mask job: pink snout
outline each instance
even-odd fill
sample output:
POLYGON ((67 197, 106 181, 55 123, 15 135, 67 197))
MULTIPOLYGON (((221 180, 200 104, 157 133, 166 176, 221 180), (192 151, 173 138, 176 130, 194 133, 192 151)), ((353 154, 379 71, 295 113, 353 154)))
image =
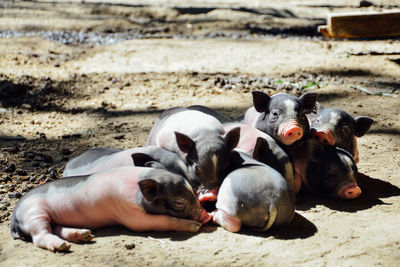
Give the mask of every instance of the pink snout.
POLYGON ((292 144, 303 137, 303 130, 298 122, 294 120, 291 120, 288 122, 281 128, 280 135, 282 139, 282 143, 286 145, 290 145, 292 144))
POLYGON ((219 189, 219 187, 215 187, 215 188, 206 191, 198 192, 198 198, 200 202, 211 201, 215 201, 217 200, 217 196, 219 189))
POLYGON ((315 132, 315 134, 320 142, 325 145, 327 145, 331 146, 335 145, 335 139, 331 131, 329 130, 323 130, 315 132))
POLYGON ((204 209, 202 209, 200 213, 196 216, 195 220, 202 223, 203 224, 205 224, 212 219, 212 215, 209 213, 204 209))
POLYGON ((357 198, 361 193, 362 192, 360 187, 358 187, 357 183, 351 183, 344 185, 338 192, 338 197, 344 199, 350 199, 357 198))

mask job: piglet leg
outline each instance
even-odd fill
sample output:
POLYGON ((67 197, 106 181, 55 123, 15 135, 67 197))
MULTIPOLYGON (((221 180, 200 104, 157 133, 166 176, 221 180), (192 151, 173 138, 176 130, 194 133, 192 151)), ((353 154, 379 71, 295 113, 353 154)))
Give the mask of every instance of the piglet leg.
POLYGON ((33 243, 35 246, 47 249, 51 251, 68 251, 70 248, 71 244, 65 240, 62 239, 56 235, 52 234, 51 231, 50 225, 47 224, 45 228, 44 226, 38 233, 32 233, 32 239, 33 243))
POLYGON ((241 221, 237 218, 230 215, 226 212, 220 209, 217 210, 211 213, 213 217, 213 221, 221 226, 228 231, 233 232, 239 232, 241 228, 241 221))
POLYGON ((87 242, 91 241, 94 237, 94 236, 89 229, 84 229, 70 228, 59 225, 57 225, 53 227, 53 233, 61 238, 71 242, 78 243, 83 242, 87 242))
POLYGON ((160 215, 142 214, 140 217, 136 215, 135 221, 127 219, 120 222, 128 228, 134 231, 169 231, 192 232, 197 232, 200 228, 202 224, 199 222, 191 220, 183 219, 178 218, 165 215, 160 215))
POLYGON ((44 248, 54 252, 56 250, 61 251, 66 251, 70 249, 71 244, 57 236, 52 233, 52 229, 50 223, 51 219, 46 211, 46 208, 42 205, 35 205, 39 203, 32 203, 32 205, 26 210, 25 214, 26 218, 22 220, 29 223, 21 223, 20 227, 26 229, 25 231, 31 235, 33 244, 38 247, 44 248))

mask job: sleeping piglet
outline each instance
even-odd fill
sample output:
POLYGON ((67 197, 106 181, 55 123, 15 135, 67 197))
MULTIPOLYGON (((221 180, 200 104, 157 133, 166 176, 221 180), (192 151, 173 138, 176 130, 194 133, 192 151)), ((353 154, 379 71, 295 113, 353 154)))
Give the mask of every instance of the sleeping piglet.
POLYGON ((294 173, 293 166, 289 157, 285 151, 278 145, 274 139, 267 134, 247 124, 236 122, 224 123, 224 128, 227 132, 236 127, 240 127, 240 138, 235 150, 240 151, 252 156, 255 159, 275 169, 285 177, 292 188, 294 188, 294 173))
POLYGON ((310 129, 306 114, 311 112, 314 110, 317 97, 317 93, 309 93, 303 94, 300 98, 286 93, 279 93, 272 96, 271 97, 260 91, 252 91, 254 106, 248 109, 245 114, 244 122, 266 133, 279 142, 284 147, 293 145, 304 137, 308 135, 310 129))
POLYGON ((361 190, 357 183, 357 178, 358 172, 356 164, 351 154, 345 150, 337 147, 322 144, 316 137, 310 136, 302 147, 293 158, 293 162, 295 170, 295 193, 298 192, 303 184, 308 190, 316 194, 344 199, 350 199, 358 197, 361 193, 361 190))
POLYGON ((235 161, 238 167, 229 173, 223 182, 220 188, 216 205, 216 210, 212 212, 213 220, 227 230, 233 232, 239 232, 243 225, 258 231, 266 231, 272 226, 281 226, 289 223, 294 216, 295 208, 295 198, 291 188, 283 176, 278 172, 272 168, 252 158, 248 155, 238 151, 235 161))
POLYGON ((346 150, 352 154, 356 163, 359 163, 359 156, 356 137, 362 137, 368 130, 374 121, 370 118, 365 116, 360 116, 353 118, 350 114, 343 110, 338 108, 324 108, 317 102, 317 114, 309 114, 308 117, 311 123, 311 127, 316 130, 315 134, 321 142, 327 145, 336 146, 346 150))
POLYGON ((151 145, 158 146, 179 154, 187 166, 190 177, 190 183, 198 193, 200 201, 215 201, 216 199, 218 188, 226 174, 232 152, 238 142, 240 135, 240 128, 233 129, 226 134, 222 124, 214 117, 201 111, 184 108, 172 108, 162 113, 155 123, 150 133, 147 141, 147 145, 151 145), (221 136, 225 134, 225 138, 221 136))
POLYGON ((86 242, 92 240, 91 229, 112 225, 123 225, 133 231, 185 231, 194 232, 198 231, 202 223, 206 223, 212 217, 202 207, 187 180, 181 176, 162 169, 129 166, 110 169, 90 175, 69 177, 52 181, 34 188, 22 197, 17 203, 14 209, 11 226, 11 233, 13 237, 28 240, 33 240, 33 245, 50 250, 68 250, 71 242, 86 242))
POLYGON ((190 175, 185 164, 176 153, 167 150, 156 146, 149 146, 145 147, 139 147, 126 150, 123 151, 115 148, 96 148, 86 151, 80 155, 70 160, 66 165, 63 176, 88 175, 93 173, 111 168, 126 166, 143 166, 152 165, 156 162, 158 163, 166 169, 170 171, 181 175, 189 180, 190 175))

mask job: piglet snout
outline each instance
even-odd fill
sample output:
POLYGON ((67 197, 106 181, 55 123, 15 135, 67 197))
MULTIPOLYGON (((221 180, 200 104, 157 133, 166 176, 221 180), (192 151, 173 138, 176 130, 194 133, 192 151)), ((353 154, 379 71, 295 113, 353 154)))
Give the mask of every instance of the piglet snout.
POLYGON ((329 130, 321 130, 316 132, 315 131, 315 136, 316 135, 318 139, 322 144, 331 146, 335 145, 335 139, 331 131, 329 130))
POLYGON ((344 185, 338 192, 338 194, 339 198, 346 199, 350 199, 357 198, 361 193, 362 192, 360 187, 355 183, 351 183, 344 185))
POLYGON ((286 124, 285 123, 281 129, 280 134, 282 138, 282 143, 286 145, 290 145, 292 144, 303 137, 303 130, 299 123, 298 122, 294 120, 289 120, 286 124))
POLYGON ((212 219, 212 215, 205 210, 206 209, 201 209, 201 210, 198 214, 198 216, 196 216, 195 220, 201 222, 203 224, 205 224, 212 219))

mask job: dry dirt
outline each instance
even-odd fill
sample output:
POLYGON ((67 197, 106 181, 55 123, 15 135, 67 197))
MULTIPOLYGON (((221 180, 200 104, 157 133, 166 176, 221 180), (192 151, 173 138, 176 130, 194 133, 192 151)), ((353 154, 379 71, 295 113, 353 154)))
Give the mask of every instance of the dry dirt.
POLYGON ((328 40, 319 36, 315 27, 323 22, 329 12, 400 8, 396 1, 371 1, 369 7, 359 7, 360 1, 275 1, 199 1, 152 1, 68 1, 2 1, 0 8, 0 266, 119 266, 123 265, 156 266, 275 266, 279 265, 356 266, 398 266, 400 259, 400 43, 400 39, 328 40), (74 244, 69 253, 52 253, 20 240, 13 240, 9 229, 12 210, 19 197, 34 186, 59 177, 69 159, 92 147, 115 147, 126 149, 144 144, 147 135, 159 113, 170 107, 197 104, 207 105, 233 117, 239 117, 250 104, 252 90, 261 90, 270 94, 283 91, 298 95, 307 92, 317 92, 322 105, 343 108, 355 116, 364 114, 376 120, 369 132, 359 140, 360 161, 358 165, 360 173, 359 182, 363 192, 360 198, 348 201, 325 198, 305 193, 300 194, 295 218, 288 226, 261 234, 245 230, 239 233, 231 233, 213 225, 205 225, 199 233, 134 233, 120 227, 95 230, 95 240, 90 244, 74 244))

